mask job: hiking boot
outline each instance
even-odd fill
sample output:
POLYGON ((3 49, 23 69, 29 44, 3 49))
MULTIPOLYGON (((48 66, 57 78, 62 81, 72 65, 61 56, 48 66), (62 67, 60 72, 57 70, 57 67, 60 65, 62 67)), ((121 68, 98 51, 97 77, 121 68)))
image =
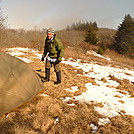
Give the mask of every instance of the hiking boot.
POLYGON ((57 81, 53 83, 56 84, 60 84, 61 82, 61 71, 57 72, 56 73, 57 81))
POLYGON ((61 81, 57 81, 53 83, 56 84, 56 85, 61 83, 61 81))
POLYGON ((50 68, 45 68, 46 77, 42 78, 41 81, 44 82, 48 82, 50 79, 50 68))
POLYGON ((44 82, 48 82, 50 80, 45 77, 44 77, 40 79, 42 80, 40 81, 44 82))

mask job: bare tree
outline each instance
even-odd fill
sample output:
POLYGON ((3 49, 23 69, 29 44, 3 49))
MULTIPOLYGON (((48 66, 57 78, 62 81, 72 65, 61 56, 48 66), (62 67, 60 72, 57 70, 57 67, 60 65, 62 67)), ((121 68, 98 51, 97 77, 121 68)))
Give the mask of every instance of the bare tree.
POLYGON ((0 9, 0 29, 4 29, 8 27, 9 27, 9 25, 6 20, 7 20, 7 16, 5 17, 3 17, 1 7, 0 9))
POLYGON ((3 17, 1 7, 0 10, 0 47, 3 47, 5 43, 7 34, 7 29, 9 26, 7 22, 7 17, 3 17))

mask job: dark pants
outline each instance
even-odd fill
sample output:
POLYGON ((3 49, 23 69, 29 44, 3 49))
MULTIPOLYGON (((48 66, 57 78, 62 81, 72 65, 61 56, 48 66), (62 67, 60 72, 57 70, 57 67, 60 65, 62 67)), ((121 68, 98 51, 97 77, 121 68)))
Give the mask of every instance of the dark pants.
POLYGON ((45 67, 48 68, 52 68, 50 67, 54 66, 54 70, 55 72, 59 72, 60 70, 60 65, 59 64, 61 63, 56 64, 58 63, 51 62, 46 59, 46 62, 45 67))

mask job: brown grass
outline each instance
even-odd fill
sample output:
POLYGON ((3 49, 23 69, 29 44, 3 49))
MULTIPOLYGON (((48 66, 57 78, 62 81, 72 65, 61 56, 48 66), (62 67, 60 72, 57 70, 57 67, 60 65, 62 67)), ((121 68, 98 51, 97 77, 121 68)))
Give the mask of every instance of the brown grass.
MULTIPOLYGON (((1 117, 0 118, 0 133, 3 134, 91 134, 92 132, 90 125, 92 123, 98 126, 98 131, 96 134, 134 134, 134 117, 132 116, 123 115, 124 112, 122 110, 122 116, 110 118, 111 123, 103 125, 98 125, 98 119, 104 117, 94 110, 94 106, 104 107, 102 103, 93 104, 95 103, 88 104, 84 103, 82 104, 74 99, 67 102, 62 102, 65 97, 73 97, 81 94, 81 93, 86 91, 85 83, 91 83, 96 86, 95 80, 81 75, 78 76, 77 74, 83 74, 83 71, 79 69, 76 69, 69 65, 61 64, 62 76, 62 83, 59 85, 54 85, 54 81, 57 80, 53 69, 51 69, 51 78, 50 82, 44 83, 45 89, 30 101, 24 105, 1 117), (78 86, 79 91, 73 93, 64 89, 72 87, 73 86, 78 86), (72 104, 76 104, 74 106, 70 106, 67 104, 72 104), (60 121, 55 122, 57 118, 60 121), (42 96, 46 94, 49 96, 42 96)), ((105 56, 109 56, 112 60, 111 62, 101 58, 94 56, 85 54, 87 50, 97 50, 97 47, 83 43, 81 38, 77 40, 81 35, 83 33, 78 33, 76 37, 72 39, 76 33, 75 32, 69 37, 70 32, 63 41, 66 43, 65 52, 65 58, 67 59, 71 57, 75 59, 80 58, 83 62, 87 61, 92 62, 96 61, 99 65, 108 65, 124 67, 128 67, 132 68, 134 62, 132 60, 117 54, 112 51, 107 50, 105 56)), ((127 90, 133 97, 134 95, 134 84, 126 80, 120 80, 112 76, 109 77, 114 80, 120 83, 118 87, 119 91, 125 94, 127 90)), ((36 60, 35 62, 28 64, 35 70, 40 70, 44 71, 44 64, 36 60)), ((40 76, 44 76, 44 72, 39 72, 38 72, 40 76)), ((60 37, 63 38, 65 33, 61 33, 60 37)), ((102 82, 107 82, 103 77, 102 82)))
POLYGON ((119 89, 129 92, 129 95, 130 93, 131 97, 134 97, 134 84, 133 84, 127 83, 129 84, 122 84, 117 87, 117 89, 119 89))
POLYGON ((98 117, 101 117, 98 113, 94 111, 94 109, 92 105, 80 104, 78 104, 73 107, 68 106, 65 102, 64 104, 63 101, 59 99, 48 97, 43 97, 37 96, 30 102, 16 111, 11 112, 8 116, 9 117, 1 117, 0 120, 0 127, 1 133, 5 133, 9 134, 10 133, 15 134, 13 133, 19 134, 24 133, 33 134, 46 134, 44 133, 52 134, 59 133, 59 134, 78 133, 87 133, 91 132, 91 128, 88 126, 92 123, 97 124, 98 120, 98 117), (55 118, 59 118, 59 121, 55 123, 55 118))
POLYGON ((104 56, 108 56, 109 57, 113 60, 115 65, 129 68, 134 68, 134 59, 131 59, 114 51, 112 50, 107 50, 104 56))
POLYGON ((110 119, 111 121, 111 123, 109 124, 104 125, 106 126, 100 126, 99 131, 95 134, 133 134, 134 132, 134 118, 133 116, 129 116, 126 115, 122 116, 114 117, 110 119))
MULTIPOLYGON (((133 117, 129 116, 122 115, 121 117, 115 117, 110 119, 111 123, 103 125, 98 125, 98 119, 104 117, 94 110, 94 106, 104 107, 102 103, 94 104, 95 103, 88 104, 84 103, 80 104, 78 101, 72 100, 68 102, 62 102, 65 97, 73 97, 78 95, 85 91, 86 91, 85 84, 89 82, 95 84, 95 80, 84 76, 78 76, 77 74, 78 72, 83 73, 82 70, 78 70, 74 71, 76 69, 69 65, 61 64, 62 74, 62 84, 58 85, 54 85, 53 83, 56 79, 55 74, 53 69, 51 69, 51 81, 44 83, 45 89, 39 94, 30 101, 24 105, 20 107, 6 115, 0 117, 0 132, 3 134, 59 134, 91 134, 92 130, 90 126, 91 123, 98 126, 98 130, 97 134, 102 134, 100 133, 107 134, 121 134, 129 133, 134 131, 133 127, 134 119, 133 117), (64 89, 72 87, 70 86, 78 86, 79 91, 73 93, 64 89), (76 105, 72 106, 67 105, 72 104, 72 103, 76 105), (49 96, 43 96, 43 94, 47 94, 49 96), (58 120, 56 123, 56 118, 58 120)), ((44 71, 44 65, 37 61, 34 63, 28 64, 35 69, 34 70, 40 69, 44 71)), ((37 72, 42 76, 44 76, 43 72, 37 72)), ((111 79, 115 79, 114 77, 111 79)))
POLYGON ((128 81, 130 80, 123 79, 125 80, 121 80, 113 76, 109 76, 112 80, 117 81, 120 85, 116 88, 121 90, 119 91, 124 94, 125 94, 127 93, 123 91, 127 91, 131 96, 132 97, 134 97, 134 84, 130 82, 128 81))

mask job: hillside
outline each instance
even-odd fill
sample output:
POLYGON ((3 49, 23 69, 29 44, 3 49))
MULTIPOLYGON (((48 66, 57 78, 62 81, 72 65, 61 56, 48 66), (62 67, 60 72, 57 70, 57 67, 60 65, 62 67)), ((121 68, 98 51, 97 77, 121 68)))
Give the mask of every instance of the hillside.
MULTIPOLYGON (((54 85, 54 81, 56 80, 55 74, 53 69, 51 69, 51 81, 44 83, 45 88, 42 92, 35 96, 32 100, 18 108, 0 118, 0 132, 3 134, 69 134, 87 134, 91 133, 100 134, 134 134, 134 72, 133 67, 129 66, 119 63, 115 62, 113 59, 96 54, 94 51, 88 51, 88 53, 79 55, 73 55, 73 57, 65 56, 61 64, 62 76, 62 83, 59 85, 54 85)), ((9 48, 1 50, 19 58, 28 64, 40 77, 44 76, 44 63, 40 61, 42 52, 35 49, 21 48, 9 48)), ((68 50, 69 53, 69 47, 68 50)))

